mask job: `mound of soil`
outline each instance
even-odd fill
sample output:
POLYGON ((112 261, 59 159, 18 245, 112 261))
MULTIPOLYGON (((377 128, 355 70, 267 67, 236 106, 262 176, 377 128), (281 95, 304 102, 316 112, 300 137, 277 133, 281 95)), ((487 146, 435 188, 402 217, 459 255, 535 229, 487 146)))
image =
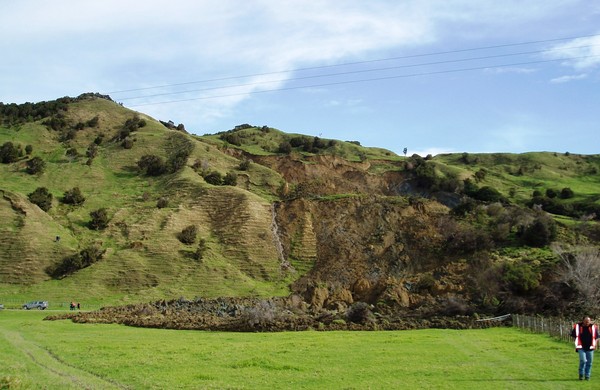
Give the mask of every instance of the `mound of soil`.
POLYGON ((77 323, 114 323, 132 326, 171 329, 260 332, 316 330, 399 330, 429 328, 444 328, 459 329, 482 328, 499 325, 485 321, 478 321, 472 316, 441 316, 433 315, 425 317, 387 310, 379 311, 371 305, 359 301, 342 311, 326 310, 311 311, 296 295, 285 298, 258 299, 250 298, 223 298, 187 300, 183 299, 114 307, 104 307, 97 311, 87 312, 68 313, 46 317, 47 320, 69 319, 77 323))

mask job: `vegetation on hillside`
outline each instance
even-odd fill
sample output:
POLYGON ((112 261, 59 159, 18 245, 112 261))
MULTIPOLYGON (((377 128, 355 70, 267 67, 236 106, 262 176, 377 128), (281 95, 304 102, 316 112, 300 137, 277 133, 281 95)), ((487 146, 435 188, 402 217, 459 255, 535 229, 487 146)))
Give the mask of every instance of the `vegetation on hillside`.
POLYGON ((130 111, 101 94, 86 94, 50 102, 0 105, 0 230, 0 283, 8 294, 27 296, 37 294, 70 300, 67 296, 84 294, 88 299, 122 302, 189 296, 264 296, 297 294, 314 310, 337 310, 363 317, 371 304, 381 313, 393 307, 420 312, 471 315, 477 312, 527 311, 574 312, 584 307, 575 298, 583 286, 574 282, 584 249, 597 247, 600 240, 600 156, 550 153, 500 154, 453 154, 434 156, 399 156, 385 149, 361 147, 360 143, 287 133, 269 127, 244 124, 218 134, 198 136, 188 134, 183 126, 130 111), (551 246, 561 242, 560 254, 551 246))

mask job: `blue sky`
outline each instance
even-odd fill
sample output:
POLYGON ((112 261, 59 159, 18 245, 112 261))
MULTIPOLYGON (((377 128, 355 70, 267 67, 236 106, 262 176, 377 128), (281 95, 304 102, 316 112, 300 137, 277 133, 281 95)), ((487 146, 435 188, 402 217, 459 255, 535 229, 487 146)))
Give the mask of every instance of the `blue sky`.
POLYGON ((162 1, 0 0, 0 102, 42 101, 89 92, 101 92, 131 108, 159 119, 183 123, 190 132, 202 134, 228 130, 239 124, 267 125, 288 132, 359 142, 365 146, 383 147, 400 154, 406 146, 409 153, 476 152, 513 152, 546 151, 599 154, 600 112, 600 2, 584 0, 539 0, 269 1, 203 1, 181 0, 162 1))

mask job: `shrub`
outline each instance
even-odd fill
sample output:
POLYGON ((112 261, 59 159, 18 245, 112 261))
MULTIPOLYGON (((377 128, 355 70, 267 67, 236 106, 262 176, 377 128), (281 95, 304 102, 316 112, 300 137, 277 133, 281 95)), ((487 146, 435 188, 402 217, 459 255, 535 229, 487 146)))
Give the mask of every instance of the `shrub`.
POLYGON ((96 157, 98 153, 98 145, 95 143, 91 143, 88 147, 86 151, 86 157, 89 157, 87 158, 92 159, 96 157))
POLYGON ((228 172, 225 176, 223 180, 223 184, 225 185, 236 186, 237 184, 237 174, 233 172, 228 172))
POLYGON ((574 196, 574 191, 571 189, 567 187, 566 187, 562 189, 560 193, 560 198, 562 199, 566 199, 573 198, 574 196))
POLYGON ((0 161, 6 164, 16 162, 23 154, 20 146, 15 146, 11 141, 4 143, 0 148, 0 161))
POLYGON ((70 158, 75 158, 79 156, 79 154, 76 148, 70 147, 72 148, 67 149, 65 153, 66 156, 70 158))
POLYGON ((96 116, 86 122, 87 127, 98 127, 99 121, 99 117, 97 114, 96 116))
POLYGON ((125 149, 131 149, 133 146, 134 142, 131 138, 127 137, 121 142, 121 146, 125 149))
POLYGON ((194 225, 190 225, 183 229, 177 236, 180 242, 184 243, 185 244, 192 244, 195 242, 197 234, 197 227, 194 225))
POLYGON ((519 235, 524 244, 534 247, 542 247, 551 243, 556 236, 556 224, 550 217, 543 215, 539 215, 532 224, 522 228, 519 235))
POLYGON ((499 191, 492 187, 488 186, 484 186, 479 189, 473 196, 475 199, 483 201, 492 202, 498 202, 503 200, 503 197, 499 191))
POLYGON ((36 156, 26 162, 26 172, 30 174, 38 174, 43 172, 46 166, 46 165, 45 161, 41 158, 36 156))
POLYGON ((205 251, 206 251, 207 248, 205 239, 200 239, 199 242, 198 246, 196 250, 193 254, 193 257, 194 259, 199 261, 203 259, 205 251))
POLYGON ((95 245, 84 249, 78 253, 65 257, 60 263, 46 269, 46 272, 55 279, 61 279, 81 269, 88 267, 101 259, 106 251, 100 247, 95 245))
POLYGON ((169 202, 168 198, 164 197, 162 197, 158 199, 156 207, 160 209, 168 207, 169 202))
POLYGON ((61 201, 65 204, 78 205, 84 204, 85 198, 78 187, 75 187, 65 192, 61 201))
POLYGON ((520 293, 526 293, 537 288, 540 284, 541 278, 541 274, 529 264, 521 261, 522 262, 511 262, 504 265, 503 279, 509 286, 511 290, 520 293))
POLYGON ((101 230, 105 229, 108 225, 109 220, 106 208, 100 208, 100 209, 90 212, 91 219, 88 225, 90 229, 95 230, 101 230))
POLYGON ((241 146, 242 142, 240 137, 238 134, 234 133, 226 133, 222 135, 221 134, 220 138, 225 141, 233 145, 240 146, 241 146))
POLYGON ((214 185, 222 185, 223 183, 223 177, 220 173, 216 171, 212 171, 203 176, 204 180, 208 183, 214 185))
POLYGON ((28 194, 28 198, 30 202, 37 205, 41 209, 46 212, 52 207, 52 203, 53 197, 51 193, 49 192, 47 188, 43 187, 37 187, 32 193, 28 194))
POLYGON ((162 158, 158 156, 154 155, 145 155, 140 158, 137 163, 139 170, 148 176, 158 176, 166 172, 166 166, 162 158))
POLYGON ((240 163, 238 167, 239 170, 244 171, 248 171, 252 162, 252 160, 245 158, 240 162, 240 163))
POLYGON ((33 150, 33 149, 32 145, 27 145, 25 148, 26 155, 31 155, 31 154, 33 150))
POLYGON ((290 154, 292 150, 292 146, 290 142, 286 141, 284 141, 279 144, 277 151, 280 153, 286 154, 290 154))
POLYGON ((552 189, 547 189, 546 192, 546 196, 551 199, 557 197, 558 194, 556 190, 552 189))

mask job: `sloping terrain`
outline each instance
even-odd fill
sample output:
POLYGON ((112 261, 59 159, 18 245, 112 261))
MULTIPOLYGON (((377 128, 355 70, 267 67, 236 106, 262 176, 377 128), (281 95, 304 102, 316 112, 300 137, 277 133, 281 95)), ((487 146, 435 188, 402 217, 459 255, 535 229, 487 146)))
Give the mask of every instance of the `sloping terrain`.
POLYGON ((159 121, 116 104, 104 96, 89 94, 35 105, 0 105, 0 143, 7 158, 0 166, 0 299, 44 298, 56 302, 80 301, 114 304, 186 297, 249 297, 294 296, 312 310, 344 311, 361 301, 380 313, 402 310, 412 313, 466 314, 517 311, 561 313, 578 309, 571 304, 575 288, 560 281, 561 261, 549 247, 551 243, 599 245, 600 156, 580 156, 567 153, 487 154, 462 154, 401 157, 384 149, 362 147, 355 142, 319 139, 246 124, 216 135, 196 136, 187 133, 183 125, 159 121), (29 196, 40 186, 52 193, 51 207, 44 212, 29 196), (66 203, 67 193, 77 187, 86 199, 78 204, 66 203), (37 157, 45 162, 42 169, 32 173, 32 160, 37 157), (99 227, 92 222, 99 209, 105 213, 99 227))

